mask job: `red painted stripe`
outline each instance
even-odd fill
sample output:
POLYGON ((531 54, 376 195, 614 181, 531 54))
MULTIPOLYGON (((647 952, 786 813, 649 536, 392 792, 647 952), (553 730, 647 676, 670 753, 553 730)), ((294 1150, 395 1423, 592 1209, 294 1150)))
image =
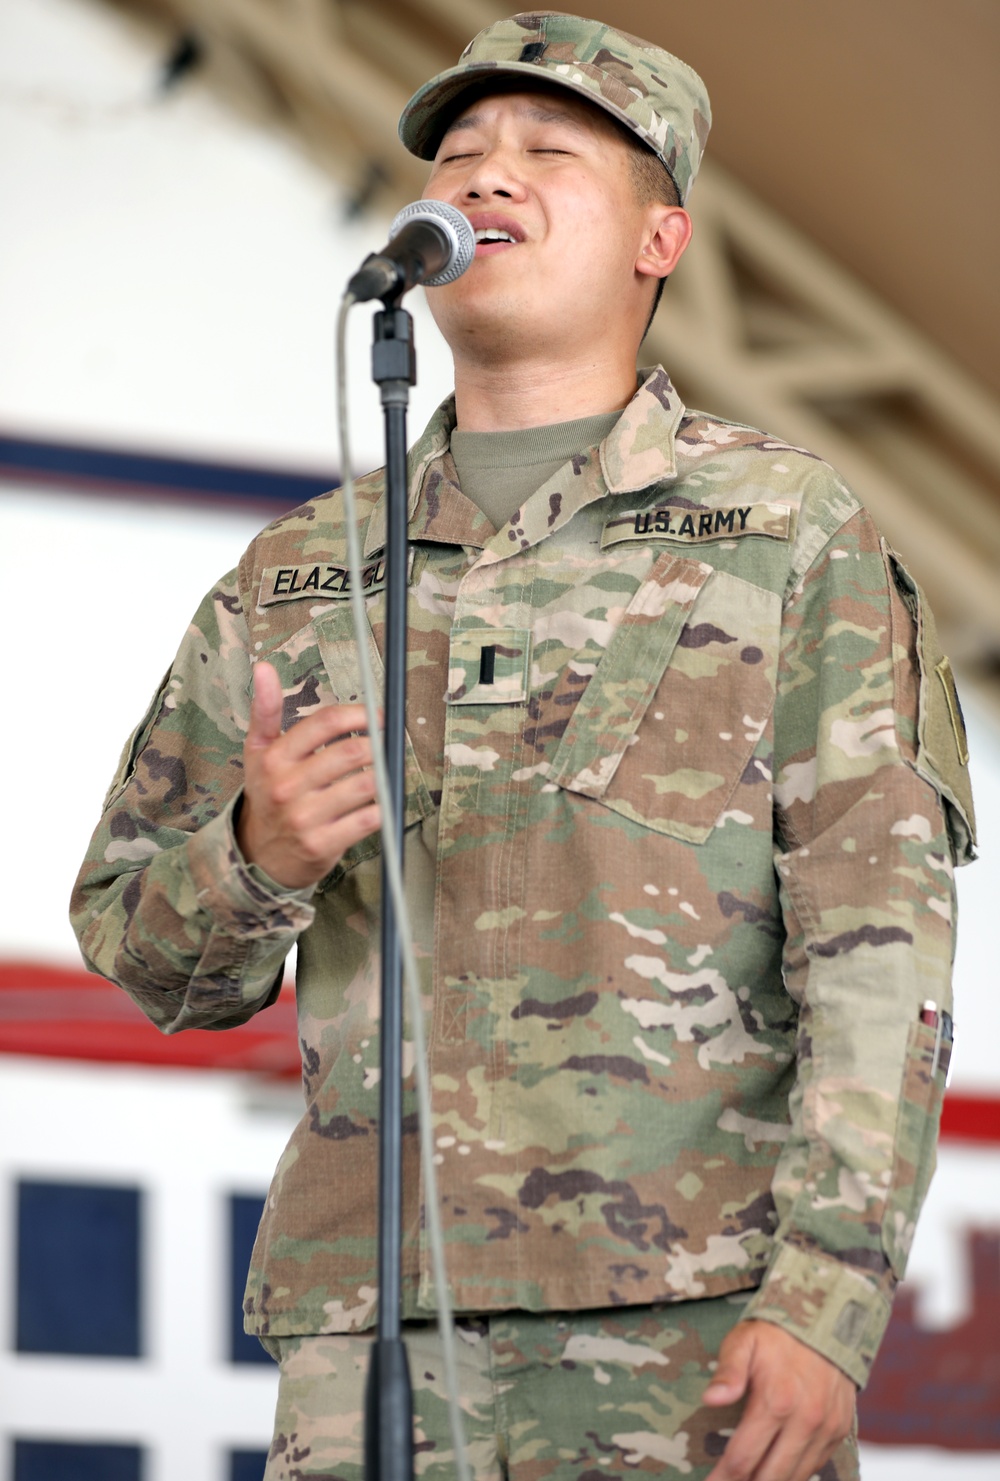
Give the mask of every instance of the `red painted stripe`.
POLYGON ((123 991, 105 979, 78 969, 35 962, 0 960, 0 1053, 102 1062, 251 1071, 297 1079, 301 1076, 294 994, 290 985, 286 985, 275 1003, 245 1024, 220 1032, 192 1029, 177 1035, 162 1035, 123 991))
MULTIPOLYGON (((0 1053, 92 1061, 257 1071, 297 1079, 301 1075, 293 990, 287 982, 275 1004, 243 1025, 221 1032, 190 1030, 178 1035, 162 1036, 121 989, 104 979, 78 969, 36 962, 0 960, 0 1053)), ((1000 1146, 1000 1095, 949 1093, 944 1101, 941 1138, 1000 1146)))
POLYGON ((1000 1144, 1000 1096, 972 1095, 950 1092, 945 1097, 942 1116, 941 1129, 941 1140, 961 1140, 996 1145, 1000 1144))

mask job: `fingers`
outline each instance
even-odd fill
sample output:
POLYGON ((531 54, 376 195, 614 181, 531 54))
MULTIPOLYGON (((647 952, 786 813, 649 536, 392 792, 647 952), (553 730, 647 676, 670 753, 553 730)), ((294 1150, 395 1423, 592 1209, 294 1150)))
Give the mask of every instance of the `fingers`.
POLYGON ((779 1430, 763 1458, 749 1474, 757 1481, 809 1481, 820 1470, 835 1448, 841 1437, 827 1439, 806 1415, 779 1430))
POLYGON ((380 827, 372 765, 372 741, 365 732, 367 721, 363 705, 323 705, 282 732, 283 700, 279 677, 270 663, 257 663, 250 722, 244 748, 244 793, 236 827, 237 842, 245 860, 256 864, 278 883, 292 889, 318 883, 350 847, 380 827))
POLYGON ((356 734, 356 727, 364 718, 338 715, 338 707, 331 707, 310 718, 320 723, 311 726, 304 740, 298 733, 307 723, 301 722, 253 759, 253 766, 268 782, 275 802, 284 805, 305 794, 329 788, 353 772, 369 772, 373 765, 372 743, 367 734, 356 734))
POLYGON ((750 1405, 729 1441, 721 1461, 710 1476, 709 1481, 808 1481, 820 1470, 846 1433, 833 1424, 829 1417, 807 1404, 795 1405, 789 1413, 762 1403, 754 1409, 750 1405))
POLYGON ((764 1481, 763 1461, 789 1421, 791 1405, 786 1407, 778 1394, 773 1392, 765 1396, 759 1392, 750 1399, 736 1428, 729 1440, 722 1458, 710 1475, 709 1481, 764 1481))
POLYGON ((778 1327, 764 1322, 748 1321, 737 1325, 721 1345, 718 1369, 704 1397, 707 1404, 718 1404, 746 1392, 749 1396, 741 1418, 708 1481, 808 1481, 821 1468, 851 1428, 856 1390, 852 1381, 832 1363, 778 1327))
MULTIPOLYGON (((306 762, 289 764, 282 758, 265 758, 258 787, 253 789, 263 794, 282 831, 304 839, 313 832, 327 828, 349 813, 374 801, 377 790, 372 767, 340 759, 338 753, 350 743, 341 742, 329 748, 330 756, 326 751, 306 762)), ((359 740, 353 744, 367 747, 369 742, 359 740)))
MULTIPOLYGON (((341 736, 368 729, 364 705, 323 705, 290 728, 284 738, 289 758, 300 758, 341 736)), ((254 666, 254 682, 249 725, 246 742, 253 749, 263 749, 282 736, 283 694, 279 677, 273 666, 264 660, 254 666)))
POLYGON ((319 786, 310 786, 303 777, 303 763, 287 763, 273 754, 281 742, 274 742, 268 750, 258 753, 258 764, 254 765, 252 751, 246 754, 243 801, 236 828, 237 841, 245 861, 255 863, 278 884, 294 889, 317 883, 330 871, 348 849, 380 826, 379 808, 374 804, 375 780, 372 769, 351 770, 334 782, 325 781, 319 786))
POLYGON ((711 1406, 719 1406, 736 1402, 744 1396, 749 1380, 754 1341, 754 1331, 750 1323, 737 1324, 720 1345, 718 1365, 712 1380, 703 1396, 703 1402, 711 1406))
POLYGON ((284 829, 275 829, 265 841, 266 849, 261 847, 257 861, 274 880, 293 888, 315 884, 326 875, 351 847, 380 827, 380 812, 375 802, 368 801, 356 806, 348 806, 327 818, 311 816, 299 824, 291 823, 284 829))
POLYGON ((354 748, 354 754, 361 755, 363 750, 365 761, 361 764, 369 764, 371 759, 370 742, 367 736, 367 715, 363 706, 334 704, 321 706, 295 723, 282 738, 283 748, 289 760, 298 761, 308 757, 320 748, 336 741, 347 747, 343 754, 347 755, 351 748, 348 738, 359 743, 354 748))

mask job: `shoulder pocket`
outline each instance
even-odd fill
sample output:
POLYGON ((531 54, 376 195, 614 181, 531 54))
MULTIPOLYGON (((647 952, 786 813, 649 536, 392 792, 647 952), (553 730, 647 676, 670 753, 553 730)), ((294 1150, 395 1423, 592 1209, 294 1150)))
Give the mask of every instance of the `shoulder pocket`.
POLYGON ((781 611, 780 597, 702 563, 663 554, 654 568, 660 589, 660 600, 639 593, 639 611, 633 602, 583 694, 554 759, 550 781, 584 795, 649 828, 696 844, 705 841, 725 808, 765 730, 773 707, 781 611))
POLYGON ((965 723, 951 666, 940 645, 935 620, 924 594, 896 553, 883 542, 883 548, 894 585, 914 624, 919 681, 916 766, 943 797, 950 838, 956 863, 967 863, 975 857, 976 829, 973 799, 968 765, 969 756, 965 723))

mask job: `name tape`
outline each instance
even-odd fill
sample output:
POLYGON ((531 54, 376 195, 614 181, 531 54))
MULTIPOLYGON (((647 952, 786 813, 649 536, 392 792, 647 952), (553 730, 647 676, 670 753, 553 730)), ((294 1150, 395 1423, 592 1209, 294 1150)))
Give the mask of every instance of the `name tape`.
MULTIPOLYGON (((309 564, 296 566, 279 566, 266 569, 263 574, 258 601, 259 607, 296 600, 310 599, 315 600, 350 599, 350 572, 346 566, 330 564, 309 564)), ((386 582, 386 564, 384 553, 361 568, 361 585, 363 593, 370 595, 384 589, 386 582)))
POLYGON ((670 505, 642 511, 627 511, 605 523, 601 540, 602 549, 619 542, 651 539, 693 544, 727 540, 748 536, 758 536, 787 541, 790 535, 792 510, 786 505, 757 503, 743 506, 728 506, 703 510, 689 510, 670 505))

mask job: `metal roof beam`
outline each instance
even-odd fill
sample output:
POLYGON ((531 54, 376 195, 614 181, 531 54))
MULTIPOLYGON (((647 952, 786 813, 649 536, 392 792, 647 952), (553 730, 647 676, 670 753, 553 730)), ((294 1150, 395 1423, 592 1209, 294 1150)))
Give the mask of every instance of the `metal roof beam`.
POLYGON ((699 178, 694 205, 696 239, 669 288, 647 342, 683 385, 738 419, 764 427, 829 459, 852 485, 886 533, 911 561, 965 655, 992 662, 1000 650, 1000 584, 995 571, 1000 542, 1000 413, 991 396, 852 277, 721 170, 708 164, 699 178), (761 337, 760 324, 772 325, 778 344, 761 337))

